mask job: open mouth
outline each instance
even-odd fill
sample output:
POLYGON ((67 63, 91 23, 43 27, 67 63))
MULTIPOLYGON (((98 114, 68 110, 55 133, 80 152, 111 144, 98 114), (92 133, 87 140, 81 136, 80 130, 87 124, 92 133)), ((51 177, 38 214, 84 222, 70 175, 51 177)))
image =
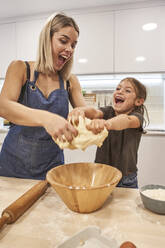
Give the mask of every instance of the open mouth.
POLYGON ((67 60, 67 58, 61 55, 58 56, 60 57, 58 57, 61 64, 64 64, 67 60))
POLYGON ((119 103, 123 103, 124 101, 125 100, 119 97, 116 97, 115 99, 115 103, 118 104, 119 103))
POLYGON ((70 56, 64 55, 59 55, 58 57, 61 64, 65 64, 70 58, 70 56))

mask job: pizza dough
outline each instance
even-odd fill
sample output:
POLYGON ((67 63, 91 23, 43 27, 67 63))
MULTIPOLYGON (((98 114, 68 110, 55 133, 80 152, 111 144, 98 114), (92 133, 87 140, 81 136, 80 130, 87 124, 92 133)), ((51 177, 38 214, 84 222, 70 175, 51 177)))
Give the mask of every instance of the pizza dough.
POLYGON ((72 142, 70 143, 67 141, 61 142, 57 137, 56 141, 53 137, 53 139, 58 145, 61 149, 67 148, 70 149, 80 149, 85 150, 88 146, 92 145, 96 145, 100 148, 104 140, 108 135, 108 132, 106 128, 99 133, 98 134, 94 134, 93 132, 88 130, 86 127, 87 124, 90 124, 91 120, 87 118, 82 118, 80 115, 79 119, 79 123, 77 126, 74 124, 73 124, 76 129, 78 130, 78 134, 77 136, 73 138, 72 142))

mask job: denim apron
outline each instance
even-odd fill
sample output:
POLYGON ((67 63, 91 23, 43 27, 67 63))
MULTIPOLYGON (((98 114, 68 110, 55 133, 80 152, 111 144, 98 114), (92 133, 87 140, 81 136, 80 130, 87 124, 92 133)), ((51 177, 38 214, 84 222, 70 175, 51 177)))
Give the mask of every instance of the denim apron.
MULTIPOLYGON (((6 137, 4 141, 0 155, 0 176, 15 177, 21 178, 38 179, 40 180, 45 179, 47 171, 56 166, 64 163, 64 157, 63 152, 53 140, 43 127, 31 127, 12 124, 6 137)), ((68 92, 64 88, 64 83, 59 73, 59 78, 60 88, 53 91, 50 94, 47 98, 43 95, 39 88, 35 85, 39 74, 36 70, 34 73, 34 81, 30 81, 30 68, 28 63, 26 61, 27 69, 27 80, 22 90, 19 100, 20 103, 31 108, 44 110, 60 115, 66 119, 68 114, 68 92)))

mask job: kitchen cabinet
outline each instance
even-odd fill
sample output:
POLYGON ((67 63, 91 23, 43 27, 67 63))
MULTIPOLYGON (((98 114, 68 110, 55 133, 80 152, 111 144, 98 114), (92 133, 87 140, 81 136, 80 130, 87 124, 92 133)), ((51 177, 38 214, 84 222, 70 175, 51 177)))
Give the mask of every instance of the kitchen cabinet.
POLYGON ((164 42, 165 32, 165 6, 161 6, 159 7, 153 7, 141 9, 134 9, 118 11, 115 14, 115 47, 114 45, 115 53, 115 62, 115 72, 148 72, 165 71, 165 46, 164 42), (143 25, 149 23, 157 23, 157 29, 150 31, 144 31, 142 28, 143 25), (138 56, 144 56, 147 60, 137 62, 135 59, 138 56))
POLYGON ((95 155, 97 147, 96 145, 92 145, 92 146, 87 147, 85 151, 83 151, 79 149, 72 150, 68 149, 64 149, 64 153, 65 163, 70 163, 87 162, 94 162, 95 158, 95 155))
MULTIPOLYGON (((165 47, 164 43, 165 31, 164 27, 165 23, 164 12, 165 14, 165 5, 161 6, 134 9, 106 11, 89 13, 81 12, 79 15, 76 13, 72 15, 80 28, 80 33, 78 43, 75 51, 74 58, 73 73, 78 74, 92 74, 141 72, 158 72, 165 70, 165 47), (143 31, 142 25, 151 22, 157 23, 157 29, 150 31, 143 31), (137 56, 143 56, 147 59, 142 62, 138 62, 135 60, 137 56)), ((21 21, 5 24, 0 24, 1 39, 0 40, 0 77, 4 77, 6 72, 7 67, 10 61, 14 59, 29 60, 35 60, 36 58, 39 36, 42 27, 46 20, 46 17, 39 17, 40 19, 21 21)))
POLYGON ((105 12, 103 13, 92 13, 76 15, 75 14, 74 18, 80 29, 80 33, 78 43, 75 51, 73 72, 77 74, 102 73, 109 73, 113 72, 113 41, 114 37, 113 22, 113 14, 110 12, 105 12))
POLYGON ((16 49, 15 32, 15 23, 9 23, 7 24, 0 24, 0 77, 3 78, 5 77, 6 71, 11 61, 16 59, 16 49))
POLYGON ((39 39, 39 35, 45 21, 45 19, 38 19, 40 20, 36 20, 17 22, 16 25, 16 39, 17 55, 17 59, 22 60, 36 60, 37 51, 39 39))
MULTIPOLYGON (((165 216, 155 214, 145 209, 144 208, 140 198, 139 191, 135 189, 119 188, 115 188, 113 192, 109 197, 101 209, 89 214, 80 214, 76 212, 71 212, 53 189, 52 187, 49 187, 43 196, 26 212, 15 223, 6 225, 1 231, 0 236, 0 241, 1 247, 9 248, 13 247, 22 248, 55 248, 65 240, 71 237, 77 233, 90 226, 94 226, 100 229, 102 236, 108 239, 115 239, 119 247, 121 243, 129 240, 135 244, 139 248, 164 248, 165 240, 164 230, 165 220, 165 216)), ((1 191, 0 212, 2 213, 3 210, 38 182, 37 180, 33 180, 13 178, 0 177, 1 191)))
POLYGON ((164 133, 154 134, 154 132, 148 132, 148 134, 144 134, 142 137, 139 148, 138 157, 138 165, 137 163, 138 171, 138 178, 139 186, 143 186, 149 184, 157 184, 164 185, 165 187, 165 179, 164 174, 165 176, 164 155, 165 139, 165 135, 164 133))

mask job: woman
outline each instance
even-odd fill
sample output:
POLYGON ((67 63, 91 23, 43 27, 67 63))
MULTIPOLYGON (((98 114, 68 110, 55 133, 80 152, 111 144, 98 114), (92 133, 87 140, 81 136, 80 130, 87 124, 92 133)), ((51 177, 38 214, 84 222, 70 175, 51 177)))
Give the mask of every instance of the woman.
POLYGON ((75 75, 71 75, 71 71, 73 60, 73 54, 78 40, 79 32, 79 28, 73 19, 63 14, 58 14, 50 17, 41 32, 39 42, 38 54, 36 62, 13 61, 9 66, 7 71, 5 80, 0 97, 0 115, 12 123, 9 131, 4 141, 0 155, 0 176, 27 178, 36 179, 45 179, 47 171, 56 166, 64 163, 64 157, 63 152, 55 143, 51 137, 61 139, 63 137, 70 142, 77 133, 76 129, 66 120, 68 113, 68 108, 69 98, 73 107, 85 106, 85 104, 80 85, 75 75))

